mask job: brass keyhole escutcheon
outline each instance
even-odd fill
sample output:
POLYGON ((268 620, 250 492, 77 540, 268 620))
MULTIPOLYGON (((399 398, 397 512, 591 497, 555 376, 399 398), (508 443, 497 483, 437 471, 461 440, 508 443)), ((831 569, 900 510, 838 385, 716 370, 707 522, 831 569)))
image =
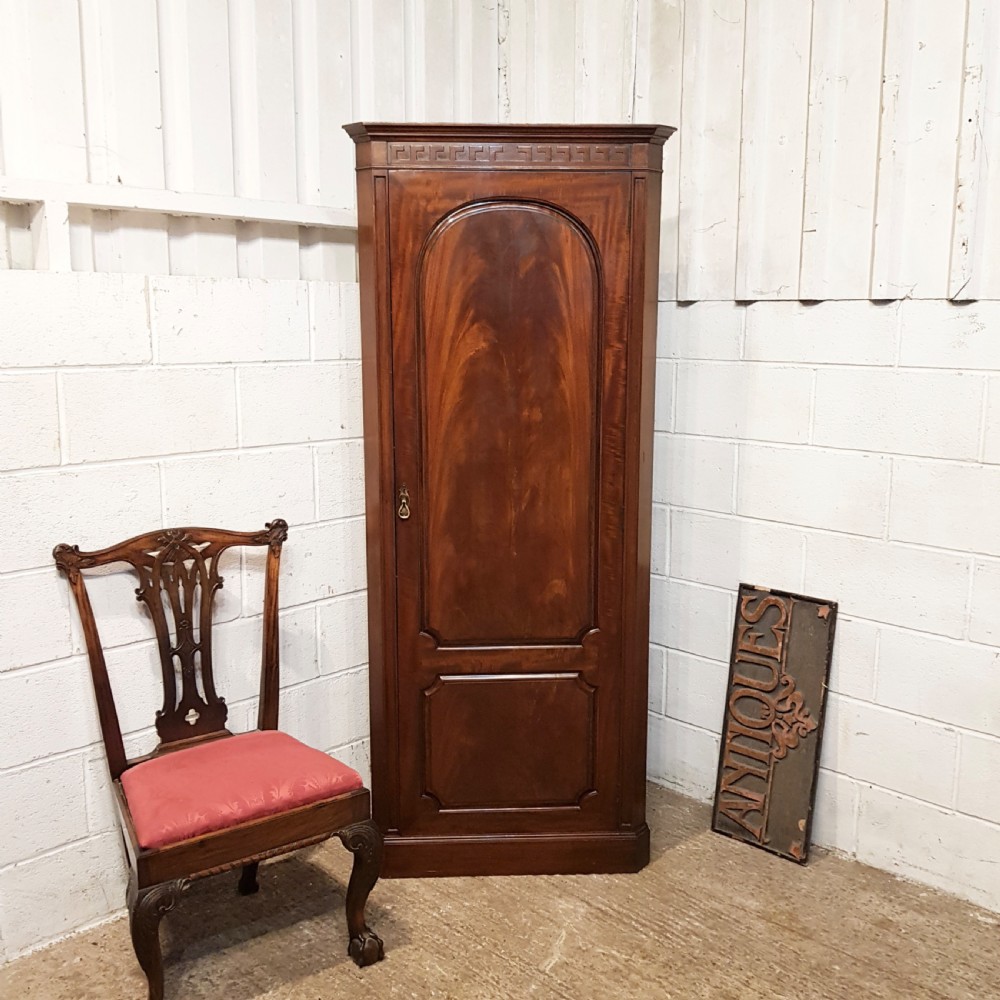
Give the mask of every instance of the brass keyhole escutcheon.
POLYGON ((410 506, 410 495, 407 487, 403 484, 398 491, 398 506, 397 513, 400 520, 405 520, 409 519, 411 515, 410 506))

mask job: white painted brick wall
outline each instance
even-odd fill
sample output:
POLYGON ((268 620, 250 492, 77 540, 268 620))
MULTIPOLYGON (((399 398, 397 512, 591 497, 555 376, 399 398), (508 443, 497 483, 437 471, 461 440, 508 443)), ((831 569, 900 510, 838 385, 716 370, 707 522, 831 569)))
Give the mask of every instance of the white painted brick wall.
POLYGON ((836 593, 840 601, 850 609, 864 608, 867 617, 960 638, 966 628, 968 591, 971 563, 968 555, 902 545, 842 534, 817 534, 808 537, 805 581, 804 585, 808 593, 836 593))
POLYGON ((907 301, 902 304, 903 316, 901 347, 899 361, 901 365, 914 367, 1000 370, 1000 339, 996 336, 1000 325, 1000 301, 990 301, 955 304, 942 301, 917 302, 907 301))
POLYGON ((650 715, 649 722, 647 772, 648 777, 672 787, 686 795, 706 799, 712 794, 715 786, 715 769, 719 752, 719 737, 706 730, 674 719, 650 715))
POLYGON ((832 694, 828 698, 823 747, 823 763, 834 772, 947 806, 952 801, 958 742, 958 735, 954 730, 917 718, 832 694))
POLYGON ((976 645, 887 628, 881 631, 879 648, 881 667, 877 674, 876 699, 878 704, 924 718, 986 734, 1000 732, 1000 653, 988 646, 976 645))
POLYGON ((899 303, 875 306, 867 302, 833 300, 806 306, 795 302, 757 302, 746 309, 746 347, 743 360, 812 364, 891 365, 896 352, 899 303))
POLYGON ((725 360, 734 361, 740 359, 744 334, 744 308, 731 302, 702 302, 692 306, 679 306, 671 302, 661 302, 659 306, 657 352, 660 357, 687 360, 725 360))
POLYGON ((318 513, 321 519, 333 519, 364 514, 364 456, 363 441, 359 439, 349 439, 315 449, 317 479, 316 477, 318 513))
POLYGON ((346 667, 361 666, 368 662, 367 597, 365 590, 332 600, 319 606, 319 632, 320 636, 319 669, 324 674, 330 674, 346 667))
POLYGON ((805 533, 793 527, 754 521, 744 521, 718 515, 705 515, 689 511, 674 510, 671 517, 669 565, 672 577, 734 591, 742 579, 758 579, 763 572, 774 578, 774 586, 789 589, 797 588, 801 583, 805 545, 805 533))
POLYGON ((224 368, 180 369, 155 368, 67 373, 61 376, 66 441, 65 454, 67 463, 87 462, 231 448, 237 445, 236 392, 232 370, 224 368))
POLYGON ((669 649, 666 653, 664 714, 669 718, 708 730, 719 729, 725 704, 728 669, 720 662, 669 649))
POLYGON ((0 300, 3 304, 3 321, 0 327, 0 369, 73 365, 83 366, 145 364, 152 359, 152 341, 148 319, 145 279, 141 276, 99 273, 91 274, 61 274, 21 270, 15 274, 1 273, 0 300))
POLYGON ((920 800, 899 795, 873 785, 861 784, 857 855, 862 861, 962 896, 983 906, 996 910, 1000 892, 1000 825, 983 821, 954 810, 936 807, 920 800))
POLYGON ((985 428, 982 457, 984 461, 992 463, 1000 463, 1000 377, 990 377, 988 381, 988 393, 985 420, 985 428))
POLYGON ((881 538, 885 529, 891 463, 888 457, 854 452, 744 444, 739 447, 739 486, 736 498, 736 512, 747 517, 842 531, 881 538))
POLYGON ((828 689, 841 694, 868 701, 874 700, 876 678, 876 666, 881 630, 876 624, 862 619, 852 618, 841 612, 838 616, 828 689))
POLYGON ((320 360, 360 359, 360 307, 359 286, 355 283, 333 282, 309 282, 312 358, 320 360))
POLYGON ((104 521, 121 526, 123 537, 145 531, 160 515, 160 471, 155 463, 104 465, 35 471, 0 477, 0 509, 8 511, 30 510, 31 514, 0 553, 0 572, 51 566, 51 550, 57 542, 73 543, 76 537, 104 521))
POLYGON ((116 830, 79 840, 0 870, 0 928, 9 958, 43 942, 96 922, 121 908, 126 876, 121 836, 116 830))
MULTIPOLYGON (((8 722, 0 730, 0 769, 13 768, 72 750, 81 750, 97 742, 99 735, 92 685, 85 660, 78 657, 22 671, 11 670, 0 674, 0 696, 8 722), (45 714, 46 726, 38 726, 39 706, 52 706, 45 714)), ((58 845, 40 843, 39 850, 51 848, 58 845)), ((8 612, 4 605, 5 620, 8 612)))
POLYGON ((154 277, 149 280, 151 324, 157 348, 157 359, 161 364, 306 360, 310 357, 310 335, 306 284, 299 282, 250 279, 221 283, 209 278, 154 277))
POLYGON ((1000 824, 1000 797, 997 793, 997 777, 1000 773, 1000 742, 985 736, 962 733, 957 792, 957 807, 962 812, 1000 824))
MULTIPOLYGON (((995 512, 1000 458, 1000 375, 990 337, 995 309, 932 303, 757 303, 750 307, 725 302, 661 306, 655 440, 648 768, 651 778, 705 799, 713 791, 736 586, 741 579, 812 593, 841 602, 817 805, 815 840, 1000 910, 995 860, 1000 844, 1000 811, 992 794, 1000 768, 1000 523, 995 512)), ((283 726, 366 771, 369 759, 363 497, 357 287, 325 283, 0 273, 0 337, 0 415, 7 414, 0 507, 25 515, 0 557, 0 699, 9 721, 0 733, 0 933, 8 957, 117 911, 123 903, 123 871, 82 639, 66 588, 48 562, 56 541, 98 546, 155 526, 194 523, 254 528, 279 515, 293 525, 282 567, 283 726), (70 903, 60 883, 68 870, 92 873, 70 903), (42 728, 31 724, 39 704, 57 706, 42 728)), ((146 623, 124 574, 107 574, 91 584, 132 753, 150 747, 158 670, 146 623)), ((256 552, 225 567, 216 643, 219 681, 237 729, 255 724, 263 558, 256 552)))
POLYGON ((1000 561, 976 560, 973 578, 970 619, 969 638, 974 641, 1000 646, 1000 618, 997 614, 997 609, 1000 605, 1000 561))
POLYGON ((811 440, 816 444, 838 448, 940 458, 973 459, 978 457, 984 381, 982 374, 965 372, 918 372, 895 369, 862 369, 828 366, 817 370, 811 440))
POLYGON ((746 436, 752 440, 802 442, 808 440, 810 405, 813 394, 814 373, 808 369, 765 365, 678 362, 674 406, 676 432, 721 437, 731 439, 746 436))
POLYGON ((669 510, 665 504, 654 502, 652 506, 651 547, 651 573, 658 575, 666 575, 667 571, 669 546, 669 510))
POLYGON ((821 767, 818 774, 813 816, 812 841, 851 855, 857 854, 857 819, 860 797, 859 785, 850 778, 825 768, 821 767))
POLYGON ((978 465, 897 459, 894 466, 892 500, 889 522, 889 538, 963 551, 1000 556, 1000 466, 978 465))
POLYGON ((360 362, 348 361, 279 366, 259 366, 243 368, 238 372, 242 444, 249 446, 358 437, 362 433, 360 362))
POLYGON ((733 497, 737 456, 737 447, 733 442, 714 438, 655 433, 654 442, 654 460, 659 472, 654 485, 654 500, 676 506, 716 511, 729 512, 733 509, 733 497))
POLYGON ((84 772, 85 758, 80 752, 53 758, 36 765, 0 773, 0 868, 29 859, 38 853, 38 839, 57 844, 83 839, 88 833, 84 772))
POLYGON ((220 524, 227 520, 242 524, 263 524, 277 516, 282 516, 291 524, 307 523, 315 519, 315 498, 312 450, 307 448, 292 448, 243 450, 205 456, 173 459, 161 463, 164 521, 175 524, 220 524))
POLYGON ((672 377, 669 415, 659 413, 654 456, 654 528, 648 773, 652 779, 708 799, 713 793, 736 584, 742 580, 837 600, 840 607, 815 813, 814 841, 1000 911, 1000 810, 996 790, 1000 775, 1000 346, 1000 303, 896 302, 661 304, 657 374, 672 377))
POLYGON ((10 435, 0 456, 0 470, 59 464, 59 437, 56 377, 53 373, 37 374, 0 378, 0 426, 18 428, 17 435, 10 435))
MULTIPOLYGON (((0 554, 0 699, 6 718, 0 737, 0 961, 123 908, 124 870, 83 640, 67 585, 51 564, 51 549, 61 541, 92 549, 156 527, 194 524, 255 530, 277 515, 291 523, 281 579, 282 723, 290 732, 369 771, 363 483, 357 285, 337 283, 0 271, 0 424, 5 430, 0 456, 0 508, 19 525, 0 554)), ((90 587, 130 754, 155 745, 154 714, 161 701, 158 658, 129 573, 92 573, 90 587)), ((230 724, 238 730, 255 726, 259 680, 263 558, 233 552, 223 560, 215 642, 217 686, 230 705, 230 724)))

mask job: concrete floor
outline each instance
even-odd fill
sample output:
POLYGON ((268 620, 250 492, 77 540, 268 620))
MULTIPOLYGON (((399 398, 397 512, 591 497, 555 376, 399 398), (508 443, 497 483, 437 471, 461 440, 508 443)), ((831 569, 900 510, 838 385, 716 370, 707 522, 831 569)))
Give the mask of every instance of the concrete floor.
MULTIPOLYGON (((884 873, 816 851, 805 869, 708 832, 709 808, 651 786, 649 805, 654 860, 639 875, 386 881, 376 886, 369 905, 369 922, 384 938, 388 957, 378 965, 361 971, 347 958, 342 896, 351 857, 335 842, 262 867, 260 894, 246 899, 236 896, 235 873, 197 882, 163 924, 167 1000, 325 1000, 329 998, 425 998, 576 1000, 589 998, 837 1000, 944 1000, 1000 998, 995 962, 1000 918, 950 897, 893 879, 884 873)), ((0 968, 0 996, 5 1000, 144 999, 145 984, 131 951, 125 920, 118 920, 0 968)))

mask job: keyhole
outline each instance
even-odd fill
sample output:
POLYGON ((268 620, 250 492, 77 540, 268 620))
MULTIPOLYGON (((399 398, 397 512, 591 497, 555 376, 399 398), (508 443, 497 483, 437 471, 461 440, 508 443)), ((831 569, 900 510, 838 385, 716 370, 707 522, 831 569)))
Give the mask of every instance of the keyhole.
POLYGON ((200 717, 200 714, 192 708, 188 712, 184 718, 189 725, 194 726, 200 717))

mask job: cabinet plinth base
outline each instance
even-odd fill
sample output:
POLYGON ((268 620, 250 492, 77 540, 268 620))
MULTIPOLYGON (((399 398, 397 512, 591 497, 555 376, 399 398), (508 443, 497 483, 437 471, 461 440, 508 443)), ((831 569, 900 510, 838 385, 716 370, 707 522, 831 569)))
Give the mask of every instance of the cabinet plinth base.
POLYGON ((649 828, 644 823, 640 828, 614 833, 580 833, 561 835, 508 835, 445 837, 410 837, 391 833, 386 835, 381 878, 439 877, 501 875, 591 874, 631 873, 640 871, 649 861, 649 828))

